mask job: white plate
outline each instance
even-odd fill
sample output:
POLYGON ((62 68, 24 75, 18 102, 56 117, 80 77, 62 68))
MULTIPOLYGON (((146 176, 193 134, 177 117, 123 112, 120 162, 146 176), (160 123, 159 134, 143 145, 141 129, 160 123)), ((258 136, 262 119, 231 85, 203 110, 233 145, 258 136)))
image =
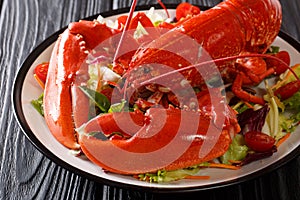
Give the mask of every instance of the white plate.
MULTIPOLYGON (((172 192, 196 190, 219 187, 241 182, 261 175, 277 168, 299 154, 300 150, 300 132, 299 128, 295 133, 294 132, 286 142, 282 144, 276 153, 272 156, 268 158, 248 164, 239 170, 213 169, 206 169, 200 170, 200 175, 208 175, 212 178, 208 180, 183 180, 161 184, 138 181, 130 176, 126 176, 109 173, 104 173, 102 169, 91 162, 74 156, 70 154, 69 150, 56 141, 50 132, 44 120, 31 105, 30 101, 38 97, 42 91, 34 79, 33 74, 34 67, 38 64, 49 60, 52 48, 54 43, 62 29, 47 39, 34 50, 28 57, 21 67, 15 80, 12 98, 15 114, 20 126, 25 134, 38 149, 49 158, 58 164, 73 172, 96 181, 111 185, 128 188, 136 188, 161 192, 172 192)), ((281 50, 287 50, 291 56, 291 64, 300 63, 300 44, 287 35, 281 32, 273 44, 281 47, 281 50)), ((116 17, 117 12, 113 12, 112 20, 116 17)), ((107 16, 112 13, 104 13, 103 16, 107 16)), ((92 16, 90 19, 96 18, 98 16, 92 16)), ((170 10, 173 15, 175 10, 170 10)), ((164 13, 161 9, 158 11, 164 13)))

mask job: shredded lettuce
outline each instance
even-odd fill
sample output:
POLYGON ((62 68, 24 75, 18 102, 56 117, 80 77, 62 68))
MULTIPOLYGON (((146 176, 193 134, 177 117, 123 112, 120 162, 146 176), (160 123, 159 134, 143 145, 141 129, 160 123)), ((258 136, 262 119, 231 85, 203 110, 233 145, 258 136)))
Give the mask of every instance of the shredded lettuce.
POLYGON ((232 108, 240 114, 241 113, 247 110, 248 108, 249 110, 249 106, 244 103, 243 101, 239 101, 239 102, 232 106, 232 108))
POLYGON ((138 179, 144 181, 152 182, 156 183, 169 182, 179 180, 184 178, 187 176, 195 175, 195 174, 199 172, 200 169, 198 168, 190 168, 188 169, 181 169, 172 171, 160 170, 155 173, 150 173, 142 174, 138 175, 138 179))
POLYGON ((292 111, 293 110, 298 112, 299 114, 300 110, 300 92, 295 93, 292 97, 291 97, 283 101, 284 104, 286 108, 287 109, 292 111))
POLYGON ((154 25, 158 23, 159 22, 165 21, 167 19, 167 15, 166 17, 164 12, 160 14, 161 13, 156 12, 154 7, 151 7, 147 13, 146 12, 147 17, 151 20, 154 25))
MULTIPOLYGON (((281 79, 286 81, 283 81, 283 84, 287 84, 288 83, 296 80, 296 77, 292 74, 291 73, 288 69, 284 74, 280 75, 281 79)), ((298 77, 300 77, 300 63, 295 65, 292 68, 294 72, 295 72, 298 77)))
POLYGON ((156 172, 151 173, 139 174, 137 178, 140 180, 145 181, 157 183, 168 182, 179 180, 184 178, 188 176, 191 176, 197 174, 200 170, 201 167, 205 167, 209 166, 209 163, 205 162, 203 163, 186 168, 182 169, 174 170, 170 171, 164 170, 159 170, 156 172))
POLYGON ((298 92, 288 99, 283 101, 283 105, 284 104, 287 111, 289 111, 289 114, 284 116, 285 119, 283 119, 281 125, 283 129, 289 132, 293 132, 300 121, 300 92, 298 92))
POLYGON ((233 138, 232 142, 229 147, 225 154, 224 154, 220 157, 220 161, 224 164, 231 164, 230 160, 235 161, 239 161, 243 160, 246 156, 249 148, 247 146, 245 143, 244 136, 240 134, 238 134, 233 138))
POLYGON ((297 125, 300 120, 300 91, 295 94, 290 98, 286 100, 282 101, 275 96, 273 95, 272 91, 268 90, 268 94, 265 95, 264 98, 268 103, 270 108, 270 112, 268 114, 266 118, 266 122, 263 128, 263 132, 268 134, 273 137, 278 141, 280 139, 288 132, 293 132, 295 129, 297 125))
MULTIPOLYGON (((287 116, 282 113, 280 113, 279 117, 279 121, 280 127, 282 130, 281 132, 285 131, 286 132, 292 132, 294 131, 296 127, 295 125, 295 121, 294 119, 289 117, 290 116, 287 116)), ((281 134, 282 136, 285 134, 281 134)))
POLYGON ((99 65, 101 64, 92 64, 90 65, 89 66, 89 71, 88 71, 90 79, 88 80, 87 85, 88 88, 96 91, 100 91, 104 87, 106 86, 108 81, 117 83, 120 80, 121 76, 116 73, 109 68, 110 67, 99 65), (101 86, 101 88, 98 87, 101 86))

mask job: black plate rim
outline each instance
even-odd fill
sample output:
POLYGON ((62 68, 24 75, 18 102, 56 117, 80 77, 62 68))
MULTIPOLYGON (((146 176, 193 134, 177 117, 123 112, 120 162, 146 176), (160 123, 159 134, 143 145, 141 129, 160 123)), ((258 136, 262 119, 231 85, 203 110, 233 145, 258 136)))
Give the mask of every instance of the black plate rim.
MULTIPOLYGON (((277 169, 293 159, 300 154, 300 146, 297 147, 286 156, 267 167, 263 169, 237 179, 204 186, 199 186, 184 188, 166 188, 150 187, 128 184, 106 179, 102 177, 98 177, 77 168, 67 163, 59 158, 46 148, 37 138, 31 130, 27 122, 23 113, 21 98, 22 90, 22 85, 29 69, 38 56, 49 46, 55 42, 58 37, 67 27, 64 27, 50 36, 38 45, 28 56, 22 64, 18 71, 14 81, 11 99, 12 102, 14 115, 23 133, 36 148, 45 156, 60 166, 78 175, 93 181, 115 187, 126 189, 132 189, 146 192, 161 193, 182 193, 199 191, 204 190, 209 190, 228 186, 243 183, 243 182, 252 180, 277 169)), ((300 43, 288 34, 281 30, 278 36, 291 45, 300 53, 300 43)), ((83 19, 90 20, 95 19, 100 14, 104 17, 107 17, 128 12, 129 8, 121 8, 123 9, 114 10, 97 14, 83 19)), ((162 8, 156 4, 152 5, 137 6, 137 10, 146 10, 151 7, 162 8)), ((177 4, 165 4, 169 8, 176 8, 177 4)), ((208 9, 208 7, 200 6, 202 10, 208 9)))

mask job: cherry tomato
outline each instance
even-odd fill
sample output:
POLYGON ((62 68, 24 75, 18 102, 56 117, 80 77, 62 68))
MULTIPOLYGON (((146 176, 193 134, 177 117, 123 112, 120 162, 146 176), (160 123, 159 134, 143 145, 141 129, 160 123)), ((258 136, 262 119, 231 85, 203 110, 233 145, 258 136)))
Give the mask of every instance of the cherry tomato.
POLYGON ((36 68, 34 70, 34 74, 36 74, 39 79, 45 83, 46 81, 46 79, 48 71, 49 64, 48 62, 46 63, 42 63, 36 66, 36 68))
POLYGON ((196 15, 200 13, 200 9, 196 6, 191 5, 190 3, 184 2, 180 4, 179 4, 176 9, 176 18, 178 22, 181 18, 184 18, 188 15, 196 15))
POLYGON ((264 133, 257 131, 250 131, 245 134, 245 141, 248 147, 249 147, 255 151, 260 152, 264 152, 269 150, 272 149, 272 148, 275 143, 275 139, 272 137, 264 133))
MULTIPOLYGON (((276 60, 268 58, 267 57, 266 62, 267 66, 270 67, 274 67, 275 69, 276 74, 279 75, 286 71, 287 69, 284 65, 276 60)), ((286 51, 281 51, 273 55, 275 57, 280 59, 286 63, 288 65, 290 65, 290 57, 288 52, 286 51)))
POLYGON ((291 97, 300 90, 300 81, 296 80, 291 82, 290 82, 274 91, 274 94, 280 98, 281 100, 285 100, 291 97))

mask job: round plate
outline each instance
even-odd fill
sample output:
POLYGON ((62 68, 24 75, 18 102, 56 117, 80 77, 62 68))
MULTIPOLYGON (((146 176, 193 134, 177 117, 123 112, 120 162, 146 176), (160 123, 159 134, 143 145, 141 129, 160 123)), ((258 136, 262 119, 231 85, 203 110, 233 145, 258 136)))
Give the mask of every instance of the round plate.
MULTIPOLYGON (((12 97, 12 100, 15 114, 20 126, 25 134, 36 148, 40 150, 45 155, 56 163, 69 170, 84 177, 106 184, 119 187, 149 190, 153 192, 175 192, 192 191, 220 187, 248 180, 261 175, 277 168, 299 154, 300 150, 300 139, 298 136, 300 129, 297 129, 296 133, 292 134, 288 140, 282 144, 276 153, 272 156, 268 158, 248 164, 239 170, 213 169, 212 168, 200 170, 200 175, 210 175, 210 180, 190 180, 186 179, 162 184, 144 182, 137 180, 133 177, 104 172, 101 168, 97 166, 88 160, 76 157, 71 154, 69 150, 56 141, 50 132, 42 116, 31 106, 30 101, 37 98, 42 92, 41 88, 34 79, 33 74, 34 67, 38 64, 49 60, 54 43, 64 28, 51 36, 43 42, 30 54, 21 67, 15 79, 12 97)), ((285 33, 281 32, 274 43, 275 46, 280 46, 281 50, 286 50, 290 53, 291 59, 291 64, 300 63, 300 44, 285 33)), ((128 11, 128 9, 119 10, 100 14, 114 20, 117 15, 128 11)), ((96 19, 97 15, 87 18, 90 19, 96 19)), ((139 9, 149 10, 146 7, 139 7, 139 9)), ((164 10, 155 10, 163 14, 164 10)), ((169 12, 174 16, 174 9, 169 12)))

